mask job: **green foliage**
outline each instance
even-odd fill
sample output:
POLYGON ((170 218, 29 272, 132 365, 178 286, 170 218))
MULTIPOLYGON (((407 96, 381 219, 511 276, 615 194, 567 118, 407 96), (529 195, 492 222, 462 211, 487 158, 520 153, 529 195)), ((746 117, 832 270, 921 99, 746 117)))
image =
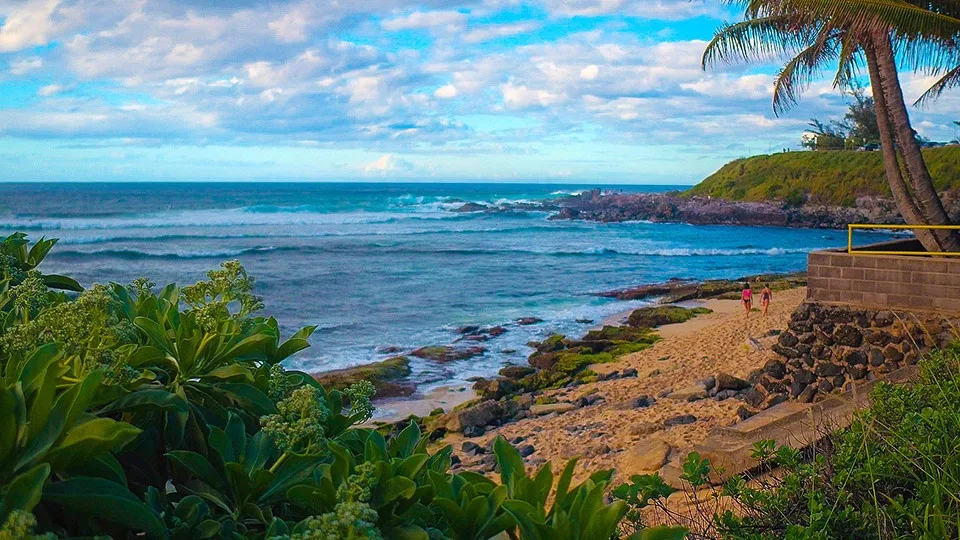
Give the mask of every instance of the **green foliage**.
POLYGON ((554 486, 549 464, 530 478, 517 451, 500 439, 495 449, 502 484, 472 472, 450 473, 452 449, 448 446, 431 453, 416 422, 389 437, 357 425, 371 419, 373 384, 361 379, 338 389, 326 388, 305 373, 285 369, 280 362, 308 346, 313 327, 304 328, 283 342, 276 320, 255 315, 262 303, 253 293, 253 281, 235 260, 208 274, 208 280, 181 289, 171 284, 157 290, 151 281, 142 278, 129 285, 98 285, 73 297, 49 289, 71 283, 68 278, 49 279, 34 269, 55 241, 41 241, 29 250, 24 235, 13 235, 2 244, 6 262, 0 294, 0 512, 0 539, 87 537, 186 539, 485 539, 504 534, 511 538, 613 539, 627 505, 603 500, 610 472, 601 472, 571 489, 572 461, 554 486))
MULTIPOLYGON (((829 152, 793 152, 758 156, 736 160, 725 165, 718 171, 685 193, 689 195, 709 196, 726 199, 751 201, 784 200, 793 193, 794 201, 800 192, 813 203, 851 206, 859 196, 874 196, 891 197, 884 171, 880 152, 833 151, 829 152)), ((923 153, 937 189, 943 191, 960 189, 960 147, 924 148, 923 153)))

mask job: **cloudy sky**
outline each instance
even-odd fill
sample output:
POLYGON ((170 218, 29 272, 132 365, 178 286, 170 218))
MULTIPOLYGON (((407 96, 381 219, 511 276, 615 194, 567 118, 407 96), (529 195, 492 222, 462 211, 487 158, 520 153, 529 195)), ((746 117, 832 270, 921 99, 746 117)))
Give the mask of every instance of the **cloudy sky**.
MULTIPOLYGON (((315 1, 213 0, 0 0, 0 181, 65 180, 403 180, 694 183, 729 159, 795 147, 808 118, 842 115, 844 98, 825 81, 814 85, 790 114, 776 119, 770 108, 771 82, 777 66, 723 66, 705 73, 700 66, 701 53, 719 23, 738 18, 717 0, 333 0, 315 1)), ((913 116, 919 132, 938 141, 956 137, 952 125, 960 100, 953 94, 913 116)), ((926 80, 905 74, 907 98, 918 96, 926 80)))

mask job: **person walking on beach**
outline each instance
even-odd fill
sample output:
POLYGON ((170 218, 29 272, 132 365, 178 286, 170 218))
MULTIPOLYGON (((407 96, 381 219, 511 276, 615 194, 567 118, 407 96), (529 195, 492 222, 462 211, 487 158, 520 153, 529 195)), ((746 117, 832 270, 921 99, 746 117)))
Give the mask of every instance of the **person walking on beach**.
POLYGON ((766 316, 772 296, 772 292, 768 284, 765 283, 760 296, 761 296, 762 316, 766 316))
POLYGON ((749 282, 745 282, 744 287, 741 294, 741 300, 744 307, 745 311, 746 318, 748 318, 752 307, 752 291, 749 282))

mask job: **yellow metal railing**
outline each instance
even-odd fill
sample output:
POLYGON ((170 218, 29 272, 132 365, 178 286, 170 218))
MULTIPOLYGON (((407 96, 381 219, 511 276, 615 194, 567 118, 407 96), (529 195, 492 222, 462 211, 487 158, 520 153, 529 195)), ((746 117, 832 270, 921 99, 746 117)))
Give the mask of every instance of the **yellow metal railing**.
POLYGON ((854 254, 879 255, 909 255, 948 256, 960 256, 960 252, 939 252, 917 251, 896 251, 874 250, 862 250, 853 248, 853 233, 854 229, 874 229, 897 230, 914 230, 918 229, 931 230, 956 230, 960 231, 960 225, 886 225, 864 224, 848 224, 848 241, 847 252, 854 254))

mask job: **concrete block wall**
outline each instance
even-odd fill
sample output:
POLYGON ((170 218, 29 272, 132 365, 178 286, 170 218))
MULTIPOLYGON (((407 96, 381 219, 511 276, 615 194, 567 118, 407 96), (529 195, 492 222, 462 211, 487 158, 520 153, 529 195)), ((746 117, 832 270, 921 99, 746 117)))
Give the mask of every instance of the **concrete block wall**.
MULTIPOLYGON (((844 250, 813 252, 808 257, 808 299, 817 302, 840 303, 894 309, 960 312, 960 257, 938 257, 849 254, 844 250)), ((915 241, 899 241, 869 246, 869 249, 891 251, 916 251, 919 244, 915 241)))

